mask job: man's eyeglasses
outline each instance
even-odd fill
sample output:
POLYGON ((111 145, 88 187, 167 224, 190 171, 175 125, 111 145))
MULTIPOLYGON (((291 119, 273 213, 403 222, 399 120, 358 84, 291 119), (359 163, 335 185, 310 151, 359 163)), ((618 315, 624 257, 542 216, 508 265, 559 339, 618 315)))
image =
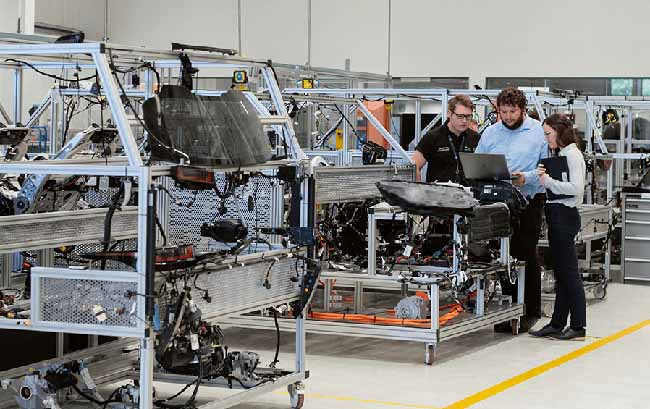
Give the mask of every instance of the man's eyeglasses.
POLYGON ((467 115, 462 114, 458 114, 454 112, 451 113, 456 116, 458 119, 463 120, 464 120, 468 121, 472 119, 473 115, 474 114, 465 114, 467 115))

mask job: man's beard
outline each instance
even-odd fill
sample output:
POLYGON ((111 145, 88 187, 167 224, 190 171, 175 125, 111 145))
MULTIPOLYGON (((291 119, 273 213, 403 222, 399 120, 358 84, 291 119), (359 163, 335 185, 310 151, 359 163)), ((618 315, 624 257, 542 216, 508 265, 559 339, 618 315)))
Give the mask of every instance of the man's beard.
POLYGON ((510 126, 504 121, 503 120, 503 125, 507 128, 511 130, 513 130, 518 129, 523 123, 525 118, 526 117, 522 114, 518 120, 511 126, 510 126))

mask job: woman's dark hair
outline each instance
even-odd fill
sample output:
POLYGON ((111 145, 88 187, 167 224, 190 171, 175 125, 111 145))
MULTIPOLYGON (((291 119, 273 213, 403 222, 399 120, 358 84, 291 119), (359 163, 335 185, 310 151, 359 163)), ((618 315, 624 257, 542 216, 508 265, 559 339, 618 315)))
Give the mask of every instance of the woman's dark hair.
POLYGON ((543 123, 555 130, 557 134, 557 142, 559 147, 562 148, 571 144, 572 143, 578 144, 579 142, 571 121, 566 115, 557 113, 546 117, 543 123))

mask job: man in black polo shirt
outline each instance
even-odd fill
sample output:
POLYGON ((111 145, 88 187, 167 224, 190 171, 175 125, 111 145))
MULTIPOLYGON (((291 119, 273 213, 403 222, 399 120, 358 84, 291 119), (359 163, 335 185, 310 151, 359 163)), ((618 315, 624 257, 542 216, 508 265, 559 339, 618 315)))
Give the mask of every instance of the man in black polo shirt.
POLYGON ((469 97, 464 95, 458 95, 449 100, 448 105, 447 122, 441 126, 428 132, 417 145, 413 158, 417 167, 417 180, 420 181, 420 170, 428 162, 426 182, 446 182, 450 181, 463 184, 464 176, 459 157, 459 152, 474 152, 480 137, 478 133, 469 129, 470 123, 474 109, 474 105, 469 97))

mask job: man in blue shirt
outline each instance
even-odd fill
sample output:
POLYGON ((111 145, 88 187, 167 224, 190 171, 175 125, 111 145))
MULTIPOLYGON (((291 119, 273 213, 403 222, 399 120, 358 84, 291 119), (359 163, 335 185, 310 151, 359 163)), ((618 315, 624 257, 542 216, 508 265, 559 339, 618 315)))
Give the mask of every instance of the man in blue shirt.
MULTIPOLYGON (((540 185, 536 172, 539 160, 548 156, 548 146, 545 140, 543 129, 540 123, 526 115, 527 100, 523 92, 514 88, 506 88, 497 96, 497 108, 501 121, 487 128, 482 135, 476 150, 477 153, 505 154, 508 167, 512 175, 518 177, 513 182, 528 200, 528 205, 519 218, 519 224, 515 228, 510 243, 510 251, 512 256, 525 262, 525 295, 526 315, 521 319, 519 332, 527 332, 541 316, 541 277, 536 248, 540 234, 545 196, 545 188, 540 185)), ((506 280, 501 282, 503 294, 511 295, 514 302, 517 297, 516 286, 506 280)), ((495 332, 511 332, 510 326, 508 322, 495 325, 495 332)))

